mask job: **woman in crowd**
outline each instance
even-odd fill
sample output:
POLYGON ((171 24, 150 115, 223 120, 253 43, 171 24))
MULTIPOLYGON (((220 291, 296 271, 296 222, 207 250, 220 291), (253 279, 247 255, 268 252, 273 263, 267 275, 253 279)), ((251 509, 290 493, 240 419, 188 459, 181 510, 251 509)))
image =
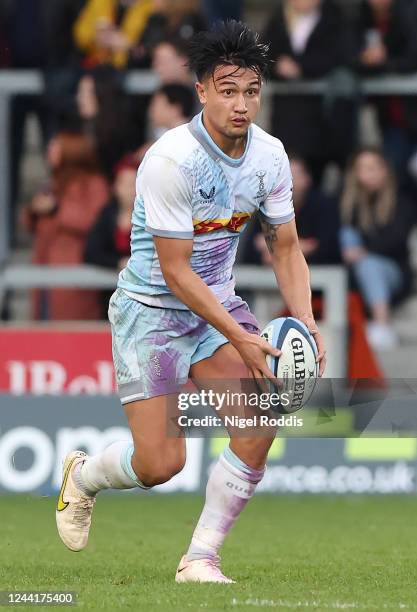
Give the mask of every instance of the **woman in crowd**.
MULTIPOLYGON (((291 82, 298 79, 313 79, 324 78, 334 70, 348 62, 349 48, 346 23, 339 6, 332 0, 283 0, 271 16, 264 34, 264 41, 270 44, 271 59, 275 62, 271 70, 273 78, 291 82)), ((354 135, 352 109, 339 101, 331 110, 324 110, 323 100, 318 96, 283 95, 273 97, 272 118, 272 133, 283 141, 287 149, 307 160, 316 184, 320 179, 325 165, 330 158, 343 163, 346 155, 350 152, 354 135), (337 121, 333 118, 337 115, 337 121)))
MULTIPOLYGON (((365 76, 380 75, 387 73, 405 74, 417 71, 417 4, 408 0, 362 0, 355 24, 355 32, 357 51, 357 66, 360 73, 365 76)), ((383 136, 385 152, 401 179, 406 179, 406 162, 417 147, 417 102, 415 96, 388 96, 374 101, 378 114, 379 123, 383 136)))
POLYGON ((135 149, 143 142, 145 126, 145 119, 142 119, 144 125, 140 126, 132 118, 132 110, 129 100, 122 90, 120 76, 112 67, 100 67, 89 73, 85 74, 79 81, 76 94, 77 119, 81 122, 83 132, 94 140, 100 165, 109 180, 112 180, 113 169, 118 160, 127 153, 135 149))
POLYGON ((357 153, 354 157, 347 172, 345 187, 341 202, 342 228, 340 232, 341 246, 344 261, 350 266, 355 281, 370 311, 371 321, 368 327, 369 340, 374 347, 381 349, 389 349, 396 345, 397 339, 391 323, 391 306, 394 299, 406 294, 409 288, 411 279, 407 239, 415 219, 414 209, 411 203, 397 189, 393 171, 383 154, 376 149, 366 148, 357 153))
MULTIPOLYGON (((90 139, 80 133, 70 132, 60 132, 51 141, 48 147, 47 157, 51 172, 50 182, 32 201, 23 212, 23 222, 27 230, 34 234, 34 242, 32 262, 36 264, 53 265, 76 265, 82 263, 87 235, 108 198, 108 184, 98 170, 93 144, 90 139)), ((72 289, 55 289, 45 292, 34 292, 32 315, 34 319, 51 320, 94 320, 100 317, 100 306, 97 291, 72 289)))
MULTIPOLYGON (((125 267, 130 253, 131 220, 135 198, 135 186, 138 161, 135 156, 126 156, 116 165, 112 197, 99 216, 88 237, 85 250, 85 262, 116 270, 120 270, 125 267)), ((109 297, 108 292, 104 292, 102 298, 103 318, 107 310, 109 297)))

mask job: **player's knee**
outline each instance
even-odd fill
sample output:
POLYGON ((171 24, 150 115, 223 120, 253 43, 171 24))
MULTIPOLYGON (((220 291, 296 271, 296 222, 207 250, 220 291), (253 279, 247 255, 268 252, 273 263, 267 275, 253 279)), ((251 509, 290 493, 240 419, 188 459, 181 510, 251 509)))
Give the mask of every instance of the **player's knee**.
POLYGON ((241 460, 254 469, 262 469, 265 464, 269 450, 275 438, 272 434, 271 437, 242 438, 232 441, 231 446, 232 449, 241 460))
POLYGON ((185 454, 179 453, 174 456, 169 457, 169 455, 162 459, 155 460, 150 464, 138 468, 138 476, 143 484, 146 486, 151 487, 167 482, 182 470, 185 464, 185 454))

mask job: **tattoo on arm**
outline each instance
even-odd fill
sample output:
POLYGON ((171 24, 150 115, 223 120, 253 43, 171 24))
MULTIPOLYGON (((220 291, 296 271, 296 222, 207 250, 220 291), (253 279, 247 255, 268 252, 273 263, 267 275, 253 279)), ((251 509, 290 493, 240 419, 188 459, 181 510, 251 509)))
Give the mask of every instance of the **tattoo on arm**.
POLYGON ((262 230, 264 234, 265 239, 269 252, 272 254, 274 251, 275 242, 277 241, 278 237, 278 231, 279 225, 274 225, 267 222, 264 219, 261 223, 262 230))

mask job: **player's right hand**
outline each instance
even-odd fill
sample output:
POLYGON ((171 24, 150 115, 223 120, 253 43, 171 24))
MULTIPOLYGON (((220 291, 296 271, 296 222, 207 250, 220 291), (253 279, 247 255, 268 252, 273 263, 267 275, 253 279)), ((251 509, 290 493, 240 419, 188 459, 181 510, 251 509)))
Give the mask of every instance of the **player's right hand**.
POLYGON ((274 347, 263 338, 255 334, 247 333, 243 338, 233 343, 233 344, 240 354, 248 369, 253 378, 258 379, 267 378, 274 381, 275 377, 273 373, 268 366, 266 362, 266 355, 269 354, 278 357, 281 355, 282 351, 274 347))

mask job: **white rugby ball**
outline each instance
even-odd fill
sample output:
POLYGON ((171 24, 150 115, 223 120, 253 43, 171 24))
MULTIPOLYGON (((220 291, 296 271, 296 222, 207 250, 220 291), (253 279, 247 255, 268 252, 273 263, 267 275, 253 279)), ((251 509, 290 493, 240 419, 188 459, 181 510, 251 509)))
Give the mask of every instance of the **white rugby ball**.
POLYGON ((273 320, 265 327, 261 334, 273 347, 280 349, 282 353, 280 357, 267 355, 267 364, 277 379, 281 382, 283 386, 275 390, 281 394, 286 393, 289 399, 288 405, 281 401, 278 412, 291 413, 296 411, 304 406, 313 393, 319 373, 319 366, 316 359, 318 353, 315 341, 305 324, 293 317, 282 317, 273 320))

